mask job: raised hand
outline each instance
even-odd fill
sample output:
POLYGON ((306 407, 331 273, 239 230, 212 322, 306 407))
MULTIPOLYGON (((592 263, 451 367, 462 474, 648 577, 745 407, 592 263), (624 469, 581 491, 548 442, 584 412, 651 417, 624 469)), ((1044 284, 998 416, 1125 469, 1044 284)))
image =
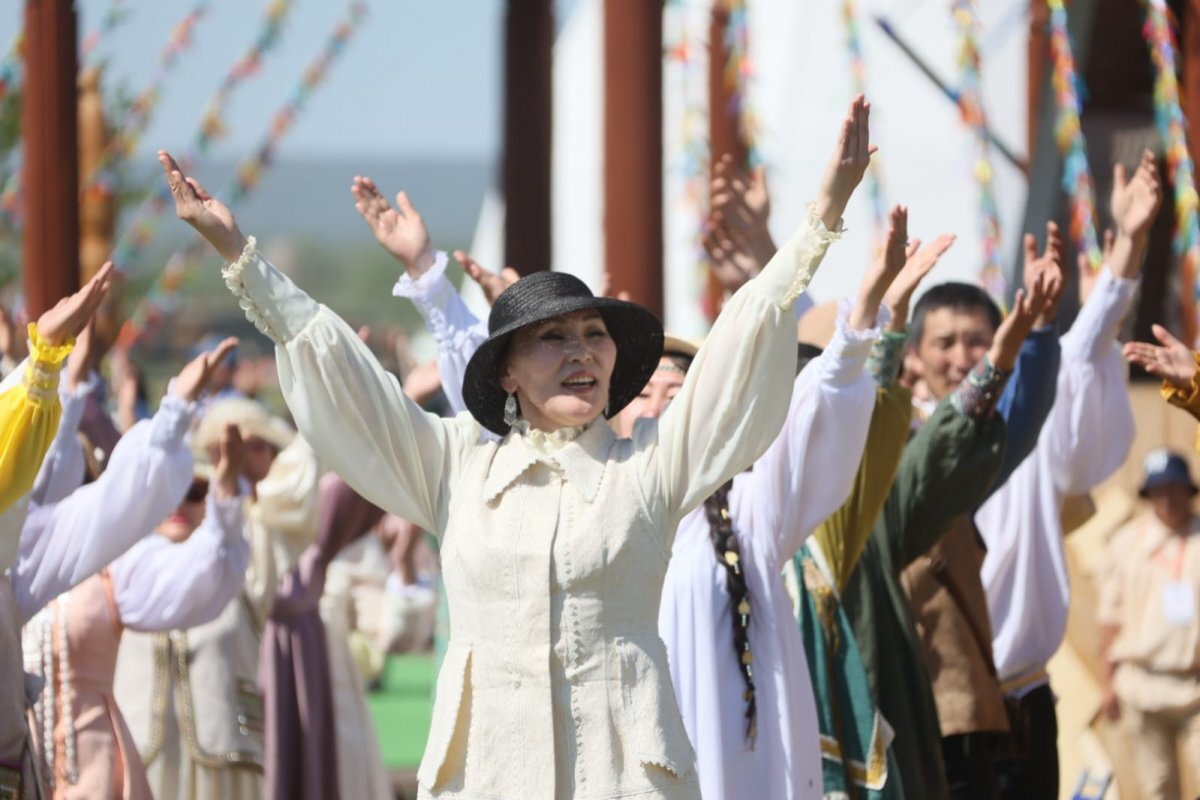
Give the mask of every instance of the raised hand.
POLYGON ((237 337, 229 337, 219 343, 214 350, 199 355, 185 366, 173 381, 172 391, 175 395, 188 402, 194 402, 206 386, 215 368, 238 344, 237 337))
POLYGON ((1128 176, 1125 166, 1119 163, 1113 166, 1113 186, 1110 201, 1110 209, 1119 234, 1135 238, 1147 236, 1162 201, 1162 196, 1155 156, 1150 150, 1146 149, 1131 180, 1128 176))
POLYGON ((1043 289, 1053 302, 1043 304, 1038 316, 1035 320, 1035 327, 1041 328, 1053 323, 1056 319, 1058 306, 1066 282, 1063 269, 1065 246, 1059 227, 1054 221, 1047 222, 1045 246, 1040 256, 1037 251, 1037 241, 1033 234, 1028 233, 1023 237, 1024 259, 1023 275, 1026 294, 1032 294, 1032 287, 1035 280, 1044 276, 1043 289))
POLYGON ((709 257, 710 265, 714 276, 721 285, 727 294, 731 294, 760 272, 764 262, 760 262, 747 238, 716 220, 711 220, 701 234, 701 243, 709 257))
POLYGON ((163 168, 169 188, 174 199, 177 216, 190 225, 217 250, 226 261, 233 262, 240 257, 247 240, 238 227, 233 214, 223 203, 212 197, 196 179, 185 175, 181 167, 167 151, 159 150, 158 158, 163 168))
POLYGON ((887 328, 894 332, 903 332, 906 328, 911 300, 920 283, 931 271, 956 240, 956 236, 947 234, 940 236, 928 245, 921 247, 921 240, 913 239, 905 251, 906 259, 903 267, 896 276, 884 296, 883 302, 891 314, 891 320, 887 328))
POLYGON ((1173 336, 1162 326, 1154 324, 1151 331, 1160 345, 1133 341, 1125 344, 1123 350, 1126 359, 1142 368, 1147 372, 1169 383, 1178 389, 1186 391, 1191 387, 1197 370, 1197 364, 1192 351, 1188 346, 1173 336))
POLYGON ((493 305, 498 297, 510 286, 520 278, 520 274, 512 267, 505 267, 498 275, 489 271, 480 265, 464 251, 458 250, 453 253, 454 257, 462 267, 464 271, 482 290, 489 306, 493 305))
POLYGON ((369 177, 355 176, 351 189, 355 201, 355 207, 384 249, 404 264, 408 272, 415 278, 423 274, 434 264, 434 256, 429 235, 422 218, 403 191, 396 194, 396 208, 392 206, 369 177))
POLYGON ((869 106, 862 95, 857 95, 853 100, 840 128, 836 146, 822 178, 816 204, 816 212, 828 230, 834 230, 841 219, 849 199, 861 181, 869 165, 871 156, 878 149, 869 142, 869 106))
POLYGON ((849 326, 855 330, 866 330, 875 324, 878 307, 895 279, 904 267, 908 258, 907 225, 908 208, 896 204, 889 214, 889 226, 883 250, 864 275, 860 285, 858 299, 849 319, 849 326))
POLYGON ((1021 289, 1017 291, 1013 308, 998 328, 989 355, 993 364, 1000 369, 1010 373, 1014 369, 1016 359, 1022 345, 1038 319, 1044 312, 1050 297, 1045 287, 1046 275, 1039 274, 1028 291, 1021 289))
POLYGON ((233 499, 239 495, 239 478, 242 473, 245 454, 245 447, 237 424, 231 423, 224 426, 218 446, 219 455, 214 472, 214 480, 219 498, 224 500, 233 499))
POLYGON ((730 155, 725 155, 717 162, 711 186, 712 197, 710 219, 712 224, 724 228, 728 233, 744 240, 759 269, 767 263, 777 250, 768 228, 770 212, 770 199, 765 167, 760 166, 748 173, 737 166, 730 155))
POLYGON ((628 291, 619 290, 614 292, 614 284, 611 273, 606 270, 602 274, 601 283, 600 296, 605 297, 614 297, 619 300, 630 302, 632 301, 632 297, 628 291))
POLYGON ((113 262, 106 262, 96 274, 76 293, 59 301, 56 305, 41 315, 37 322, 38 335, 50 345, 57 346, 80 334, 91 319, 110 288, 113 272, 113 262))

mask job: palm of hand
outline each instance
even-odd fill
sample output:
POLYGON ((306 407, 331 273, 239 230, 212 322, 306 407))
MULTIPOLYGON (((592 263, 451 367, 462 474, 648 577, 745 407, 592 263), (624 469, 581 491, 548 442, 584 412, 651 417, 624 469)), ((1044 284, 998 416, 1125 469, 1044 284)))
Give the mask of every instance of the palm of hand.
POLYGON ((376 236, 381 245, 397 258, 409 263, 413 263, 423 251, 429 247, 430 241, 427 233, 419 218, 415 220, 402 217, 396 209, 390 208, 379 215, 374 227, 376 236))
POLYGON ((1113 216, 1123 233, 1131 235, 1143 230, 1153 219, 1157 211, 1159 201, 1158 194, 1143 181, 1134 180, 1123 191, 1114 189, 1111 206, 1113 216))

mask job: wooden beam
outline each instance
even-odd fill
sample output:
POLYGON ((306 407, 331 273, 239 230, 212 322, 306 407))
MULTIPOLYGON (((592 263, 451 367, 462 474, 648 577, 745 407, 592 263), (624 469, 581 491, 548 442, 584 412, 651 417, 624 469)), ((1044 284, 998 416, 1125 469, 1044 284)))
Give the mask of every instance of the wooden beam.
POLYGON ((73 0, 26 0, 24 24, 25 81, 22 98, 23 186, 25 209, 22 268, 27 310, 31 319, 79 287, 79 236, 76 66, 77 62, 76 17, 73 0))
POLYGON ((662 51, 662 4, 651 0, 604 0, 604 195, 605 265, 616 289, 629 292, 633 299, 661 316, 663 312, 662 51))
POLYGON ((503 178, 505 199, 505 262, 524 274, 550 268, 552 255, 551 224, 552 61, 554 29, 552 0, 510 0, 507 10, 503 178))
MULTIPOLYGON (((744 168, 748 166, 748 151, 740 130, 739 121, 733 101, 735 87, 730 86, 726 73, 730 56, 727 38, 730 15, 728 0, 715 0, 711 14, 709 37, 709 103, 710 177, 715 164, 726 154, 731 155, 735 163, 744 168)), ((707 278, 708 309, 713 320, 720 311, 724 300, 724 288, 710 269, 707 278)))

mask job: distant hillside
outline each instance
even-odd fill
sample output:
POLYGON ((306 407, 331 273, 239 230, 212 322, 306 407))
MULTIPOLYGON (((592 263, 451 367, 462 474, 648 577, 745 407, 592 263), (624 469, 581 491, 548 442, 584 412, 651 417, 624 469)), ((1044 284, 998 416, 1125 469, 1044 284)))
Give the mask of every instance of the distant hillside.
MULTIPOLYGON (((484 193, 493 184, 494 170, 490 162, 433 159, 390 161, 371 159, 356 160, 350 157, 333 160, 282 159, 265 174, 259 188, 236 210, 243 229, 264 238, 281 235, 315 238, 331 243, 371 239, 354 208, 349 189, 354 174, 372 177, 390 198, 403 188, 421 212, 436 242, 461 246, 471 240, 484 193)), ((227 161, 201 165, 196 174, 210 191, 220 197, 234 170, 234 162, 227 161)), ((159 232, 163 242, 173 241, 186 233, 178 224, 163 223, 159 232)), ((154 164, 153 156, 144 157, 148 164, 154 164)))

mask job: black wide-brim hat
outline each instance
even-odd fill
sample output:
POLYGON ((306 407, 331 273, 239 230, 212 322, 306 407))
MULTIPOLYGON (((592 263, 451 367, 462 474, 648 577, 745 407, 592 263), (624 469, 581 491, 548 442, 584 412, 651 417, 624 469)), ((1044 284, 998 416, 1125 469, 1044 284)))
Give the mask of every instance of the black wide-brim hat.
POLYGON ((504 407, 507 395, 500 385, 501 371, 514 333, 523 327, 559 316, 589 309, 598 309, 616 346, 616 359, 610 382, 607 416, 614 416, 638 395, 656 368, 663 352, 663 328, 658 318, 647 309, 634 303, 593 295, 585 283, 573 275, 557 272, 539 272, 522 278, 505 290, 496 300, 488 319, 489 338, 474 352, 466 368, 463 389, 464 402, 476 420, 490 430, 504 437, 510 427, 504 420, 504 407))

